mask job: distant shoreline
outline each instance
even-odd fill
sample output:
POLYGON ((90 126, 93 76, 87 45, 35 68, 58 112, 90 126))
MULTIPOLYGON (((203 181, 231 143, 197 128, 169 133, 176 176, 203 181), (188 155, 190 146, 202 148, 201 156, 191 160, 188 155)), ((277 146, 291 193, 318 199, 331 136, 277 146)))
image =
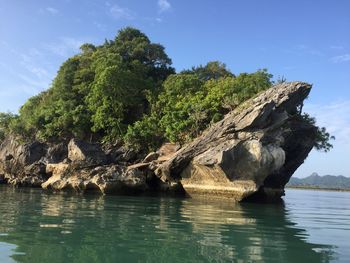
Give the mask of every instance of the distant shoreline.
POLYGON ((350 192, 350 189, 346 189, 332 188, 322 188, 315 186, 286 186, 285 189, 292 189, 309 190, 313 190, 328 191, 345 192, 350 192))

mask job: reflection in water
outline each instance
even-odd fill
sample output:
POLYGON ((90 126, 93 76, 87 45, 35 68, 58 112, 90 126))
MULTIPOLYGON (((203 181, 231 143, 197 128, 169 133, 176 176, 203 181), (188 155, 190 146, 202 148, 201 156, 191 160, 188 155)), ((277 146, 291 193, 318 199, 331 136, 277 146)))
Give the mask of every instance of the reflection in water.
POLYGON ((335 249, 331 246, 308 243, 306 231, 297 227, 289 219, 289 212, 281 205, 232 204, 227 201, 217 201, 165 198, 109 196, 81 196, 65 194, 48 194, 36 189, 16 189, 1 186, 0 191, 1 204, 0 202, 0 246, 1 262, 73 262, 249 262, 253 261, 266 262, 330 262, 335 249))

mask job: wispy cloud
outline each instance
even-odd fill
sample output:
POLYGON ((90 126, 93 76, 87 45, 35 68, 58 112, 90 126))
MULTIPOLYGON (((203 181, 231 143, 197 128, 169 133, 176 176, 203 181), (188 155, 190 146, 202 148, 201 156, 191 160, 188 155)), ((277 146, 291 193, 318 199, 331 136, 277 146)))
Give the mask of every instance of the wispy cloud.
POLYGON ((45 56, 42 52, 35 48, 32 48, 24 52, 19 51, 6 44, 6 42, 2 42, 3 47, 13 56, 18 64, 16 70, 12 68, 7 66, 3 63, 0 64, 6 71, 12 75, 20 77, 23 81, 23 86, 30 86, 29 90, 33 90, 32 86, 36 86, 39 88, 47 87, 51 76, 47 69, 47 65, 45 65, 41 62, 44 60, 45 56))
POLYGON ((159 12, 161 13, 167 11, 171 9, 171 3, 170 5, 169 1, 165 0, 158 0, 158 4, 159 12))
POLYGON ((300 50, 306 50, 309 48, 304 44, 299 44, 295 46, 295 49, 300 50))
POLYGON ((326 127, 329 132, 336 137, 336 142, 341 143, 350 144, 350 100, 345 100, 343 101, 333 102, 327 105, 311 104, 306 104, 304 108, 305 112, 309 112, 311 116, 316 117, 317 124, 323 127, 326 127))
POLYGON ((36 49, 32 49, 27 53, 29 54, 18 54, 21 59, 19 60, 20 62, 21 67, 22 66, 31 73, 35 75, 37 78, 41 79, 48 78, 49 74, 47 70, 44 68, 38 65, 36 61, 35 62, 35 58, 42 56, 41 52, 40 52, 36 49))
POLYGON ((335 63, 339 63, 346 62, 350 61, 350 54, 345 54, 341 55, 335 56, 330 59, 331 61, 331 62, 335 63))
POLYGON ((44 44, 44 47, 49 51, 56 55, 64 57, 66 57, 75 53, 79 51, 80 46, 86 42, 80 39, 77 39, 69 37, 61 37, 58 42, 54 43, 48 43, 44 44))
POLYGON ((96 28, 102 31, 106 31, 107 30, 107 26, 104 24, 100 23, 96 21, 93 22, 93 23, 96 28))
POLYGON ((297 45, 295 49, 303 53, 304 53, 311 55, 318 56, 322 56, 325 54, 319 50, 313 47, 307 46, 309 45, 302 44, 301 45, 297 45))
POLYGON ((297 55, 299 56, 310 55, 320 57, 322 57, 326 55, 321 51, 313 47, 303 44, 298 44, 288 49, 284 50, 284 52, 297 55))
POLYGON ((55 8, 51 7, 48 7, 44 8, 40 8, 39 11, 40 14, 46 14, 55 15, 59 14, 59 10, 55 8))
POLYGON ((135 13, 131 11, 131 10, 127 8, 121 7, 118 5, 112 5, 114 6, 110 6, 109 11, 110 15, 115 19, 122 19, 131 20, 135 18, 135 13))
POLYGON ((331 44, 330 49, 337 50, 342 50, 345 48, 343 46, 339 45, 332 45, 331 44))
POLYGON ((35 79, 31 76, 20 74, 18 74, 18 76, 22 81, 22 83, 16 87, 19 90, 31 96, 38 94, 41 91, 48 88, 49 86, 50 81, 47 79, 39 79, 37 78, 35 79))
POLYGON ((58 14, 59 12, 60 11, 52 7, 46 7, 45 10, 50 13, 54 15, 58 14))

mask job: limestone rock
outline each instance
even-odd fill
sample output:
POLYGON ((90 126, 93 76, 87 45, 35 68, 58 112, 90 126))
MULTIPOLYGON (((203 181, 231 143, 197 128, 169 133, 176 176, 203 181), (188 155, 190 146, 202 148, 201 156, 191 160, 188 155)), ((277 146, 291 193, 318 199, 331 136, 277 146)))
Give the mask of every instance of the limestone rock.
POLYGON ((156 173, 163 181, 180 182, 189 195, 202 194, 209 196, 229 196, 238 201, 257 193, 275 192, 278 197, 283 194, 283 188, 295 170, 300 166, 311 150, 315 140, 316 132, 315 127, 298 118, 297 112, 299 107, 310 92, 311 85, 301 82, 293 82, 276 85, 255 98, 248 101, 235 110, 226 115, 224 119, 208 129, 199 137, 175 153, 172 157, 157 168, 156 173), (263 191, 271 188, 276 191, 263 191))
POLYGON ((3 181, 5 181, 9 184, 15 185, 32 186, 39 186, 42 182, 46 180, 43 171, 44 171, 42 159, 43 159, 46 153, 47 149, 47 145, 36 141, 29 143, 22 144, 14 137, 10 136, 3 141, 0 146, 0 172, 3 181))
POLYGON ((68 147, 66 142, 61 142, 61 143, 50 145, 48 148, 46 156, 47 162, 48 163, 57 163, 62 162, 66 159, 68 158, 68 147))
POLYGON ((105 194, 110 193, 125 193, 129 191, 133 192, 138 191, 144 191, 147 187, 146 178, 142 172, 137 169, 126 169, 117 165, 112 165, 98 166, 92 169, 90 168, 77 168, 73 169, 69 164, 56 164, 48 166, 48 172, 52 172, 52 176, 41 186, 45 189, 60 190, 73 190, 79 192, 84 192, 93 190, 101 192, 105 194))
POLYGON ((73 162, 82 162, 92 164, 106 164, 107 160, 107 156, 106 155, 102 150, 100 145, 96 144, 91 144, 80 140, 74 139, 73 139, 69 142, 68 147, 68 159, 69 159, 73 162))
POLYGON ((144 159, 143 162, 148 163, 146 162, 150 162, 156 160, 159 156, 159 154, 155 152, 153 152, 149 153, 144 159))
POLYGON ((265 198, 278 198, 283 194, 285 185, 298 167, 302 164, 315 143, 316 135, 316 127, 302 119, 298 113, 304 100, 310 92, 311 85, 301 82, 292 82, 276 85, 227 114, 223 120, 212 125, 200 136, 180 149, 178 145, 166 143, 156 152, 151 153, 145 157, 134 151, 118 143, 107 147, 103 150, 101 144, 93 144, 75 139, 65 142, 46 144, 36 141, 24 144, 11 136, 5 139, 0 146, 0 182, 23 186, 40 186, 45 189, 62 190, 68 189, 80 192, 91 191, 99 191, 105 194, 141 192, 151 190, 156 191, 183 190, 192 197, 199 194, 208 197, 228 197, 237 201, 246 200, 261 200, 265 198))
POLYGON ((36 141, 29 143, 22 144, 14 137, 10 136, 4 140, 1 144, 0 149, 0 163, 9 162, 16 162, 16 165, 20 166, 24 166, 32 164, 40 160, 46 153, 47 149, 47 145, 36 141))

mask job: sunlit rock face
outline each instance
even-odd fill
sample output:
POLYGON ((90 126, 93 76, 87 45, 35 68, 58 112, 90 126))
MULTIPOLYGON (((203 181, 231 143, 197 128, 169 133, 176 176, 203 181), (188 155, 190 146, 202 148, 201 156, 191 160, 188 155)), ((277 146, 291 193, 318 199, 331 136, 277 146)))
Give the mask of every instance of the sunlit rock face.
POLYGON ((251 140, 243 143, 241 142, 218 152, 213 157, 211 149, 193 159, 189 166, 181 173, 181 182, 184 188, 190 193, 205 193, 208 191, 214 194, 232 197, 235 199, 241 199, 257 191, 258 185, 263 183, 264 179, 273 171, 279 170, 283 165, 285 161, 285 152, 281 147, 271 144, 264 146, 257 140, 251 140))
POLYGON ((101 146, 97 144, 86 143, 86 142, 80 140, 72 139, 68 144, 68 159, 73 162, 82 162, 92 164, 90 165, 97 164, 104 164, 108 161, 107 160, 106 154, 102 151, 101 146))
POLYGON ((56 144, 46 144, 38 142, 23 144, 11 137, 6 139, 0 146, 0 183, 5 183, 22 186, 35 186, 53 190, 98 191, 104 194, 117 193, 129 193, 149 191, 162 191, 183 190, 192 197, 200 195, 210 198, 217 197, 227 197, 237 201, 246 200, 261 201, 267 199, 279 199, 283 194, 285 185, 294 172, 303 162, 313 147, 316 136, 316 128, 301 118, 299 112, 301 105, 311 90, 311 85, 301 82, 293 82, 276 85, 240 106, 225 116, 223 120, 214 124, 193 141, 179 149, 177 145, 166 143, 157 151, 141 157, 135 152, 122 146, 111 149, 104 149, 101 145, 88 143, 74 139, 56 144))
POLYGON ((189 195, 223 196, 232 198, 239 201, 253 197, 259 199, 278 198, 283 194, 285 185, 294 172, 303 162, 314 145, 316 133, 316 128, 298 117, 298 109, 311 90, 310 84, 299 82, 278 84, 230 113, 221 121, 212 126, 199 137, 175 153, 172 158, 159 166, 156 172, 163 181, 175 181, 180 183, 189 195))
POLYGON ((95 191, 99 191, 104 194, 115 193, 120 193, 139 190, 139 191, 146 190, 147 186, 145 177, 140 170, 134 169, 126 169, 123 167, 116 165, 110 165, 98 166, 94 168, 82 168, 74 167, 69 164, 49 164, 47 167, 47 172, 53 174, 46 182, 42 184, 42 188, 54 190, 73 190, 77 192, 95 191))

